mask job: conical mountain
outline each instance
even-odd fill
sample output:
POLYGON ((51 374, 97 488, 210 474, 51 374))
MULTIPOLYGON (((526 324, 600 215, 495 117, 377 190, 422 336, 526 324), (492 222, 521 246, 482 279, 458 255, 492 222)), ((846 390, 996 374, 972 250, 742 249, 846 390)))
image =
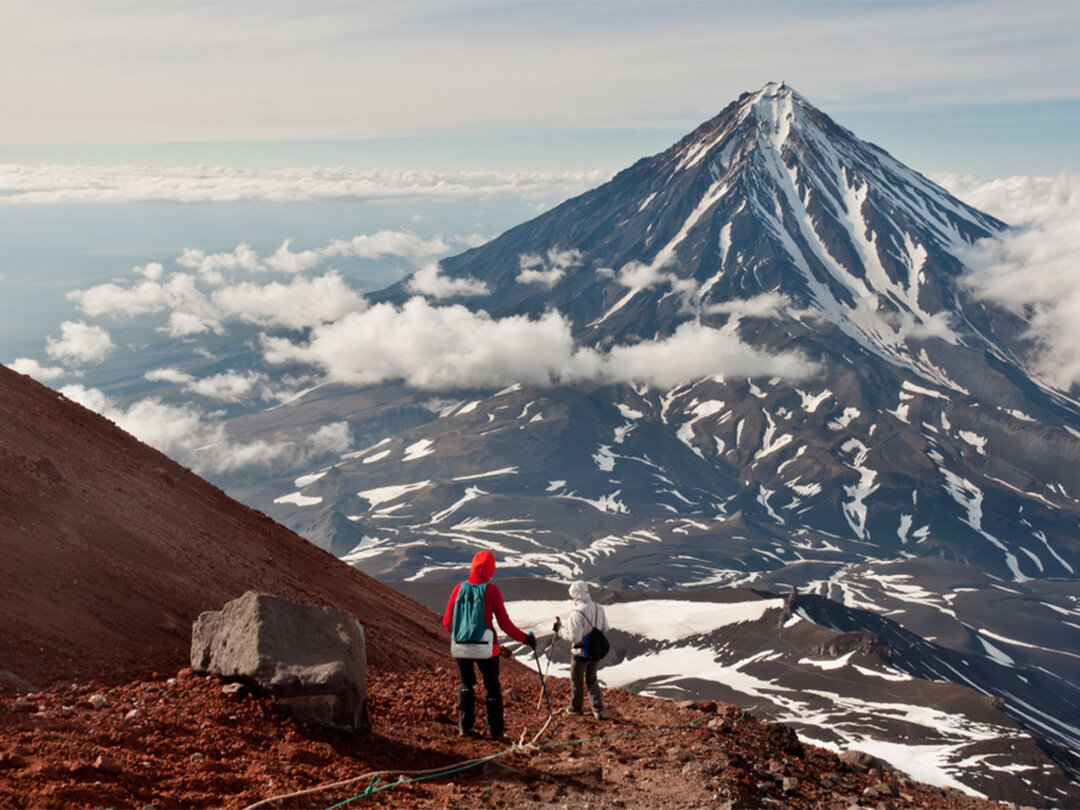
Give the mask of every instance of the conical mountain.
MULTIPOLYGON (((646 569, 659 581, 682 584, 791 570, 791 544, 822 548, 827 567, 870 556, 939 556, 972 563, 1011 581, 1076 573, 1080 552, 1073 529, 1080 518, 1076 404, 1027 375, 1015 337, 1023 325, 968 295, 963 258, 970 245, 1006 228, 840 126, 785 84, 772 83, 739 99, 669 149, 621 172, 607 183, 440 265, 442 275, 485 293, 451 300, 498 318, 556 312, 569 323, 576 345, 598 349, 664 339, 687 325, 732 336, 759 357, 799 357, 806 361, 800 377, 710 375, 674 386, 589 384, 468 394, 477 403, 464 410, 427 410, 403 421, 397 396, 398 442, 426 441, 423 457, 395 467, 393 453, 379 453, 379 465, 354 461, 358 475, 341 486, 357 492, 409 484, 410 519, 353 501, 347 515, 375 535, 380 525, 399 537, 422 531, 431 558, 431 525, 464 516, 521 522, 510 547, 536 550, 575 556, 572 568, 629 584, 646 569), (643 530, 669 547, 681 519, 696 548, 689 575, 651 559, 628 568, 623 551, 597 555, 582 552, 599 537, 643 530), (571 495, 602 514, 582 523, 564 512, 571 495), (746 551, 763 535, 787 550, 781 556, 746 551), (518 431, 496 429, 520 413, 532 420, 518 431), (514 469, 470 488, 467 476, 514 469)), ((374 298, 399 302, 416 293, 415 279, 407 279, 374 298)), ((376 555, 403 571, 417 552, 398 550, 376 555)))

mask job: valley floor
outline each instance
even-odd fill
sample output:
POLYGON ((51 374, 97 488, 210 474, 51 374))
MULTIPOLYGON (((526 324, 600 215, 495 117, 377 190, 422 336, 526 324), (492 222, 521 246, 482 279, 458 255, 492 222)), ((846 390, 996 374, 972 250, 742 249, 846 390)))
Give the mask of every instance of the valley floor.
MULTIPOLYGON (((372 732, 348 736, 306 727, 285 716, 271 701, 244 693, 228 695, 219 681, 192 675, 189 671, 111 687, 92 682, 63 684, 46 691, 27 693, 6 686, 0 692, 0 807, 246 808, 260 802, 263 807, 444 807, 693 808, 700 807, 885 808, 987 808, 1001 806, 957 792, 918 784, 893 771, 863 770, 840 761, 833 753, 807 745, 798 753, 783 727, 766 724, 728 704, 684 704, 605 689, 607 721, 556 713, 557 730, 543 727, 547 712, 536 713, 540 682, 536 674, 507 661, 503 674, 507 727, 506 740, 458 736, 454 719, 456 672, 450 667, 411 673, 370 673, 368 682, 372 732), (443 775, 463 763, 489 757, 535 739, 535 747, 521 747, 472 767, 443 775), (430 779, 394 786, 400 775, 429 775, 430 779)), ((568 682, 551 678, 552 701, 558 709, 568 703, 568 682)))

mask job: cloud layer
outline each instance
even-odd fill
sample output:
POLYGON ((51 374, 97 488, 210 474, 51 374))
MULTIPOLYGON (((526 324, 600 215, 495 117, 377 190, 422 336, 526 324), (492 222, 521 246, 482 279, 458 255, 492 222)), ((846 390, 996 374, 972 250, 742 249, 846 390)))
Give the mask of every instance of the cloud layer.
POLYGON ((978 296, 1008 308, 1029 322, 1028 335, 1038 347, 1031 361, 1034 372, 1055 387, 1065 390, 1080 384, 1080 175, 1062 174, 1056 177, 1015 177, 988 181, 959 175, 935 178, 959 198, 1015 226, 1000 236, 978 242, 962 257, 971 270, 966 281, 978 296))
POLYGON ((400 379, 414 387, 433 391, 460 388, 500 387, 516 382, 538 385, 584 382, 621 382, 642 383, 667 388, 700 377, 730 375, 803 377, 814 372, 815 366, 796 354, 770 356, 750 348, 733 335, 692 322, 684 324, 666 339, 610 348, 605 352, 575 346, 569 322, 555 311, 534 320, 519 316, 498 319, 459 305, 436 307, 421 298, 412 298, 400 308, 382 303, 362 312, 351 313, 339 321, 313 329, 309 340, 297 342, 281 336, 263 338, 264 358, 273 365, 303 364, 317 367, 333 382, 362 385, 400 379))
MULTIPOLYGON (((594 170, 535 172, 466 171, 455 172, 330 169, 243 169, 218 166, 174 167, 45 164, 36 166, 0 164, 0 204, 45 204, 83 202, 147 202, 156 201, 190 203, 259 201, 280 202, 304 202, 334 200, 422 200, 447 202, 512 197, 529 200, 559 200, 575 196, 608 180, 610 173, 594 170)), ((353 243, 341 242, 339 249, 361 257, 382 254, 405 255, 393 243, 393 232, 384 232, 353 243)), ((278 268, 296 270, 296 264, 278 268)), ((275 262, 291 261, 286 255, 275 262)))

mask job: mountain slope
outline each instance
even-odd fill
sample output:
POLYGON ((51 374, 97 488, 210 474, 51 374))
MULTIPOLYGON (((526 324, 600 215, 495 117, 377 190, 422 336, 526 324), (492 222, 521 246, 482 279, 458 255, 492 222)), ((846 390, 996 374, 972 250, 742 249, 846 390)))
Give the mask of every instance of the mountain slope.
POLYGON ((368 654, 373 665, 393 670, 431 664, 444 659, 444 635, 438 617, 308 543, 272 520, 237 502, 160 453, 140 443, 108 421, 22 375, 0 366, 0 533, 4 538, 0 575, 5 584, 0 606, 1 677, 41 687, 59 679, 94 678, 112 683, 154 671, 174 671, 188 662, 192 621, 204 610, 215 610, 250 588, 309 603, 331 604, 351 612, 367 626, 368 654))

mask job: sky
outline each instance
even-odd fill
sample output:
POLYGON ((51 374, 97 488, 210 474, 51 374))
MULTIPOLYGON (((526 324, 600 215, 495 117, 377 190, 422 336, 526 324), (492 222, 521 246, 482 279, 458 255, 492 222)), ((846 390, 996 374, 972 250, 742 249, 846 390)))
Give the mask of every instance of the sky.
POLYGON ((660 151, 736 98, 773 80, 784 80, 840 123, 926 173, 951 172, 995 176, 1079 171, 1075 133, 1080 122, 1079 4, 1071 2, 662 2, 228 2, 4 2, 0 6, 0 163, 76 162, 102 164, 222 165, 273 168, 319 165, 406 169, 620 169, 637 158, 660 151))

